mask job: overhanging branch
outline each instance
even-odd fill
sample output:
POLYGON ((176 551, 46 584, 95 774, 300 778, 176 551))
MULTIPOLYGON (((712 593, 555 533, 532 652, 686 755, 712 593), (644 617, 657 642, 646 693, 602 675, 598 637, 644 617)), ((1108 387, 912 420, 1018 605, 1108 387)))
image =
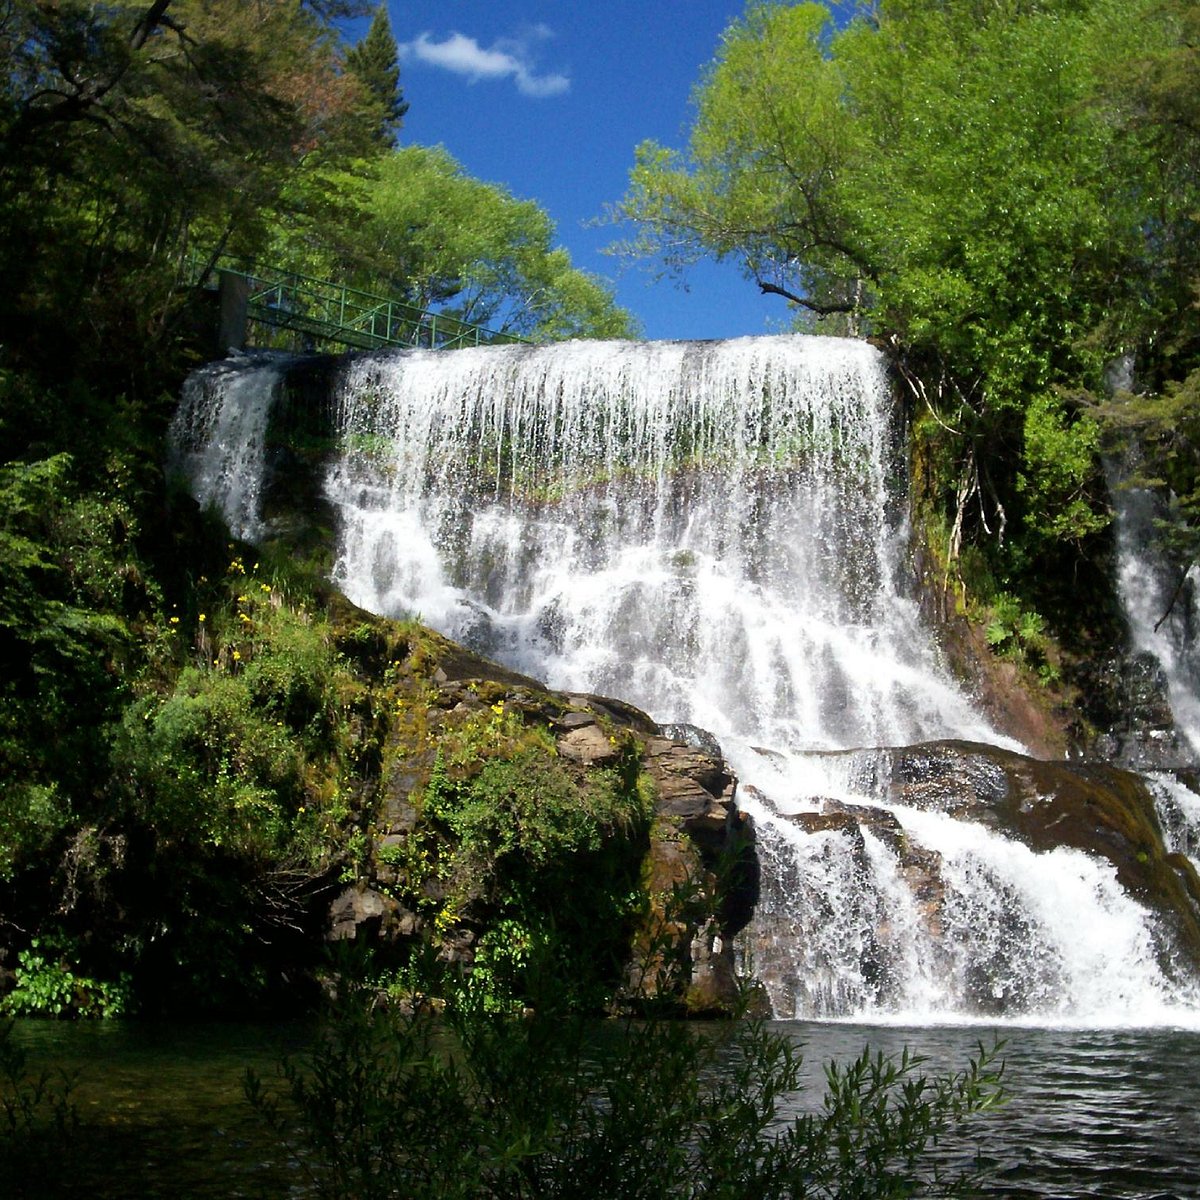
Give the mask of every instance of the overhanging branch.
POLYGON ((778 295, 820 316, 842 313, 850 313, 856 311, 856 305, 851 303, 823 304, 809 300, 777 285, 760 280, 755 280, 762 294, 778 295))

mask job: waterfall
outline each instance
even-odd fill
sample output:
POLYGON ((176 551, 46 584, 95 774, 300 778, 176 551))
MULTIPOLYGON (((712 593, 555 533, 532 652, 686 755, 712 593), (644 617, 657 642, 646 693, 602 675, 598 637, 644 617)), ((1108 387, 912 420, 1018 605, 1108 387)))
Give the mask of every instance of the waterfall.
POLYGON ((1161 512, 1159 497, 1147 489, 1126 486, 1122 479, 1126 473, 1110 463, 1108 474, 1116 512, 1119 593, 1128 619, 1133 650, 1152 656, 1160 665, 1165 676, 1172 715, 1193 759, 1200 753, 1200 642, 1196 639, 1200 625, 1200 574, 1193 565, 1182 584, 1156 544, 1155 519, 1161 512))
POLYGON ((240 358, 214 364, 193 373, 185 382, 181 403, 175 414, 170 432, 173 470, 182 476, 201 505, 219 510, 235 537, 255 542, 263 532, 259 508, 264 471, 268 418, 282 386, 287 358, 240 358))
MULTIPOLYGON (((741 781, 738 801, 755 819, 765 883, 758 913, 741 940, 747 968, 764 978, 778 1016, 948 1019, 1009 1017, 1099 1023, 1174 1020, 1200 1006, 1187 979, 1174 974, 1154 917, 1121 890, 1110 862, 1069 848, 1038 852, 976 819, 933 810, 897 793, 874 749, 944 739, 1021 749, 995 732, 948 672, 911 586, 903 438, 884 357, 864 342, 793 336, 704 343, 578 343, 360 355, 343 360, 331 408, 338 450, 329 461, 323 496, 339 516, 334 580, 355 603, 384 615, 416 615, 453 638, 557 688, 613 695, 638 705, 660 722, 688 722, 713 732, 741 781)), ((196 493, 254 535, 258 480, 234 480, 261 463, 261 433, 249 432, 241 452, 231 446, 225 407, 254 408, 227 373, 205 410, 186 396, 177 430, 196 493)), ((254 366, 240 373, 246 389, 272 393, 275 383, 254 366)))
POLYGON ((375 612, 418 613, 450 635, 560 687, 621 695, 665 720, 695 723, 731 744, 747 740, 786 750, 893 744, 941 734, 985 738, 993 734, 938 667, 936 651, 903 580, 906 513, 895 501, 901 469, 885 363, 867 344, 822 338, 752 338, 722 343, 582 343, 359 358, 349 366, 338 396, 338 429, 349 449, 330 473, 326 493, 342 517, 336 580, 353 600, 375 612))

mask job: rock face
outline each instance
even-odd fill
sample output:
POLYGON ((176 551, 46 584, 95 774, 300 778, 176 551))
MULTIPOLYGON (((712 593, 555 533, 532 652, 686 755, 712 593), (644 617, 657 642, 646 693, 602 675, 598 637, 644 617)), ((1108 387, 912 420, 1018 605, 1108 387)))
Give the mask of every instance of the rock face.
POLYGON ((1086 757, 1114 762, 1135 770, 1173 769, 1192 765, 1192 751, 1178 733, 1168 699, 1166 678, 1159 662, 1152 654, 1139 653, 1110 659, 1080 669, 1079 674, 1082 686, 1088 698, 1088 714, 1097 731, 1086 740, 1086 757))
POLYGON ((734 966, 732 938, 747 922, 757 899, 758 869, 751 822, 735 805, 736 784, 710 735, 682 739, 653 736, 645 739, 644 761, 656 789, 656 822, 647 863, 652 910, 650 923, 641 930, 636 974, 631 974, 628 989, 634 997, 649 1001, 664 995, 681 998, 685 1010, 696 1015, 733 1011, 738 1003, 739 986, 734 966))
POLYGON ((1193 898, 1194 872, 1182 871, 1165 851, 1154 803, 1142 779, 1129 771, 1099 763, 1043 762, 995 747, 955 742, 939 742, 881 752, 888 774, 887 796, 897 803, 976 821, 1042 852, 1064 845, 1110 860, 1125 891, 1160 913, 1196 964, 1200 967, 1200 922, 1193 898))
POLYGON ((512 804, 515 825, 534 823, 557 802, 586 813, 597 797, 618 790, 644 797, 641 823, 602 826, 577 867, 592 874, 564 895, 546 898, 548 924, 564 928, 579 919, 580 896, 606 895, 595 873, 612 872, 612 890, 636 888, 643 898, 637 912, 597 911, 589 937, 599 958, 621 944, 626 961, 612 981, 623 1004, 658 1003, 692 1013, 730 1012, 739 998, 730 941, 753 909, 758 878, 752 826, 735 804, 736 783, 711 736, 686 726, 663 732, 647 715, 620 701, 590 695, 557 693, 422 629, 400 637, 396 624, 358 612, 337 598, 343 624, 354 629, 344 648, 368 678, 390 678, 390 689, 371 705, 377 720, 359 755, 373 770, 361 789, 369 814, 354 878, 333 894, 327 916, 326 939, 365 941, 402 962, 417 944, 433 944, 442 960, 494 972, 503 956, 517 954, 514 942, 497 950, 497 929, 513 927, 513 895, 534 890, 564 864, 547 860, 534 876, 521 876, 504 839, 519 838, 498 815, 497 831, 467 851, 476 814, 451 811, 470 802, 477 779, 503 778, 518 763, 517 791, 492 797, 502 809, 512 804))

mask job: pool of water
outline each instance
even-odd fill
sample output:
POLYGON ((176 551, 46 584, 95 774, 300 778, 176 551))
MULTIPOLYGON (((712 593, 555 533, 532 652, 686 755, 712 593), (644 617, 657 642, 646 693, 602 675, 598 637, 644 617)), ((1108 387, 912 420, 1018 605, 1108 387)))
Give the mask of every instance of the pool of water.
MULTIPOLYGON (((1191 1200, 1200 1195, 1200 1032, 1165 1030, 1071 1030, 971 1027, 888 1027, 784 1021, 776 1026, 803 1045, 810 1090, 791 1099, 791 1111, 799 1112, 819 1097, 826 1061, 856 1057, 865 1044, 892 1054, 906 1046, 927 1057, 929 1071, 961 1069, 980 1043, 1004 1038, 1005 1080, 1011 1098, 1005 1106, 976 1120, 966 1136, 943 1148, 952 1160, 978 1155, 990 1171, 985 1195, 1036 1200, 1191 1200)), ((302 1054, 313 1031, 306 1025, 212 1025, 19 1022, 14 1034, 34 1065, 77 1075, 75 1098, 82 1124, 74 1141, 72 1172, 84 1182, 77 1194, 107 1200, 305 1195, 307 1181, 300 1163, 272 1140, 242 1095, 246 1068, 272 1079, 281 1056, 302 1054)), ((47 1195, 34 1180, 21 1195, 47 1195)))
POLYGON ((960 1070, 981 1042, 989 1046, 995 1037, 1003 1038, 1004 1082, 1009 1098, 1005 1105, 976 1119, 946 1152, 959 1159, 976 1153, 989 1170, 985 1195, 1070 1200, 1095 1197, 1115 1200, 1192 1200, 1200 1195, 1200 1033, 1190 1030, 1101 1030, 964 1027, 889 1027, 793 1022, 782 1025, 804 1045, 807 1068, 818 1084, 822 1062, 859 1053, 865 1042, 885 1052, 899 1053, 905 1046, 928 1057, 928 1070, 960 1070))

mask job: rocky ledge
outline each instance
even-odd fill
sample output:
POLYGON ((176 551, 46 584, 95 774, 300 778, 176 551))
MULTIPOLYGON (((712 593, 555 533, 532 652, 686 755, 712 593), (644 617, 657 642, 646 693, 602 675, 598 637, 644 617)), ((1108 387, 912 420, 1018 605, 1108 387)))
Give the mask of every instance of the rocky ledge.
POLYGON ((663 1004, 695 1015, 731 1012, 739 997, 730 944, 752 911, 758 883, 753 828, 735 802, 736 782, 711 736, 689 726, 660 728, 643 711, 611 698, 558 692, 484 659, 425 629, 383 621, 335 600, 344 647, 372 688, 370 729, 364 726, 358 757, 371 766, 359 783, 363 837, 356 863, 344 866, 326 909, 326 939, 370 944, 383 959, 403 963, 419 945, 432 946, 441 959, 478 974, 519 967, 536 942, 535 910, 590 968, 609 959, 611 994, 623 1005, 663 1004), (562 832, 592 822, 574 841, 562 832))

